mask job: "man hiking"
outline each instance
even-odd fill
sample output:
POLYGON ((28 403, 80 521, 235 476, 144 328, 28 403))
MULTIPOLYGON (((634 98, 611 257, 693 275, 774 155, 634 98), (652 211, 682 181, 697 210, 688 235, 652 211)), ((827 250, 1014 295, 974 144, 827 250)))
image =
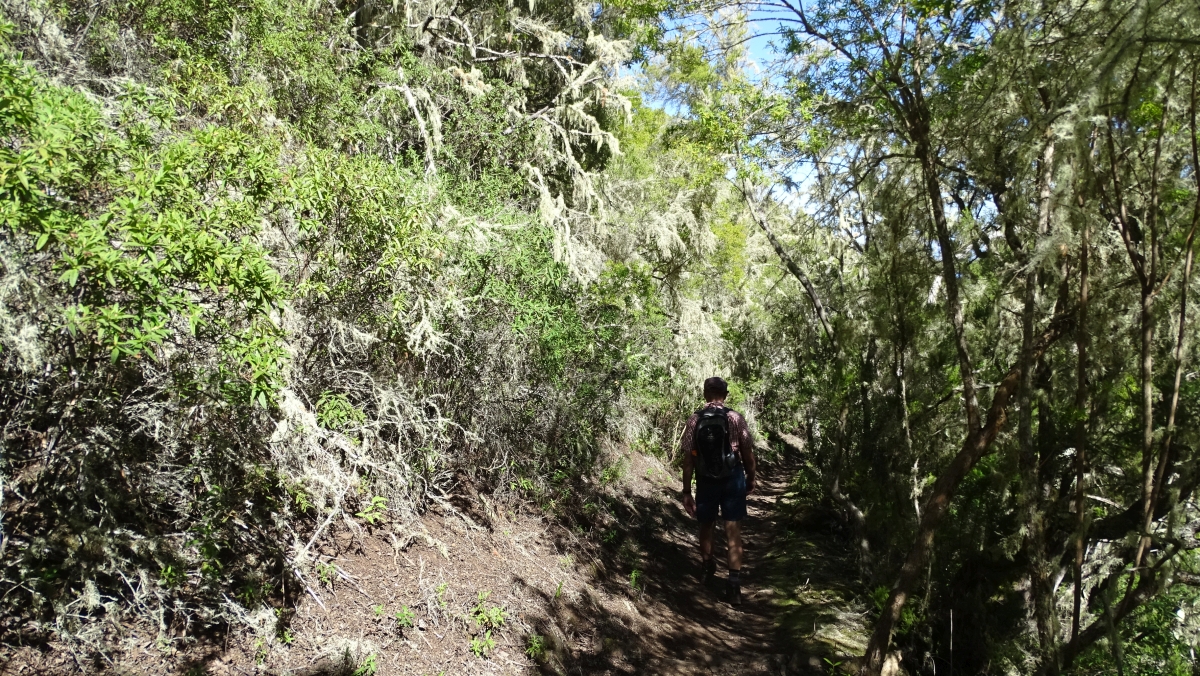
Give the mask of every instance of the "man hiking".
POLYGON ((728 547, 728 578, 725 597, 733 606, 741 603, 740 576, 743 550, 739 523, 747 515, 746 496, 754 490, 756 466, 750 434, 744 416, 724 405, 728 392, 727 382, 717 376, 705 379, 703 392, 706 404, 689 417, 682 437, 680 449, 683 456, 683 504, 689 515, 694 517, 700 522, 699 543, 703 569, 703 582, 707 587, 713 583, 717 567, 712 552, 715 523, 719 515, 724 520, 728 547), (696 474, 696 494, 693 500, 691 488, 693 472, 696 474))

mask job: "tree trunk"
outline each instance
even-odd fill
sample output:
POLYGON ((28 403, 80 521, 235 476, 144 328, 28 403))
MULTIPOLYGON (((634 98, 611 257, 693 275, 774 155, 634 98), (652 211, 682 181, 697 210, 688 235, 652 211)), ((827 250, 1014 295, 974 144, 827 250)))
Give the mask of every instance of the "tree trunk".
MULTIPOLYGON (((1073 584, 1073 596, 1071 641, 1079 635, 1082 600, 1083 578, 1082 570, 1086 546, 1087 529, 1086 488, 1088 429, 1089 414, 1088 410, 1089 392, 1087 377, 1089 337, 1088 333, 1089 273, 1089 225, 1084 221, 1081 234, 1079 308, 1076 334, 1077 362, 1077 371, 1075 405, 1075 477, 1076 481, 1075 502, 1076 517, 1074 539, 1073 584)), ((1082 207, 1082 196, 1079 200, 1082 207)))
MULTIPOLYGON (((950 234, 926 121, 919 112, 914 114, 909 124, 938 240, 947 310, 953 329, 962 385, 967 430, 962 449, 938 479, 921 518, 916 538, 902 567, 897 581, 875 627, 864 657, 862 674, 878 676, 881 672, 894 627, 919 578, 919 572, 932 546, 934 533, 960 481, 992 443, 979 426, 979 413, 972 366, 964 329, 964 318, 959 293, 955 246, 950 234)), ((1006 416, 1006 407, 1020 373, 1019 366, 1008 374, 1014 378, 1007 390, 997 389, 992 404, 1001 403, 996 430, 1006 416)))
MULTIPOLYGON (((1026 532, 1024 547, 1028 558, 1030 579, 1029 606, 1036 623, 1042 660, 1055 659, 1057 634, 1053 598, 1045 552, 1045 516, 1041 500, 1040 454, 1033 443, 1034 358, 1032 351, 1041 277, 1029 256, 1025 254, 1026 266, 1022 320, 1022 343, 1018 430, 1019 450, 1019 463, 1022 479, 1021 506, 1026 532)), ((1046 142, 1040 164, 1039 208, 1035 240, 1024 251, 1036 251, 1040 239, 1048 234, 1051 211, 1052 174, 1055 148, 1054 141, 1052 137, 1046 142)), ((1045 432, 1039 424, 1039 436, 1045 432)))
MULTIPOLYGON (((1143 399, 1143 529, 1134 563, 1134 570, 1140 569, 1143 556, 1150 544, 1149 528, 1153 518, 1155 499, 1160 481, 1156 480, 1165 469, 1167 458, 1166 450, 1159 455, 1159 463, 1154 463, 1153 380, 1154 301, 1158 291, 1158 264, 1160 256, 1160 240, 1158 234, 1158 172, 1160 164, 1163 135, 1169 101, 1169 97, 1164 100, 1162 108, 1151 169, 1150 198, 1145 220, 1149 231, 1149 242, 1145 249, 1149 267, 1148 273, 1142 279, 1140 318, 1141 326, 1141 379, 1143 399)), ((1172 91, 1175 73, 1173 65, 1167 86, 1167 91, 1172 91)))

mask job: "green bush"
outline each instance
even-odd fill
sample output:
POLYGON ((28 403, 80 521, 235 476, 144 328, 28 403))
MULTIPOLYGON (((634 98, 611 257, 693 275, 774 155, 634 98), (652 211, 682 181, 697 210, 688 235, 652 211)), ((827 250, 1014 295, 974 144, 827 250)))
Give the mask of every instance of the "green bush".
POLYGON ((14 144, 0 149, 0 213, 22 257, 35 258, 56 275, 61 296, 67 299, 57 326, 67 329, 74 358, 89 363, 106 356, 113 364, 123 359, 169 360, 173 350, 191 338, 213 347, 220 356, 219 365, 204 377, 232 403, 268 405, 278 387, 283 357, 279 331, 271 317, 284 296, 278 277, 255 239, 257 221, 271 205, 272 186, 278 181, 271 150, 243 134, 223 128, 204 128, 157 145, 139 137, 136 128, 108 128, 95 105, 74 92, 46 85, 10 54, 0 68, 0 95, 7 103, 0 115, 0 132, 14 144))
POLYGON ((244 589, 251 598, 271 587, 269 561, 279 558, 273 540, 247 536, 246 523, 264 524, 282 488, 281 478, 252 441, 276 397, 286 360, 277 318, 286 293, 258 238, 260 222, 277 206, 279 177, 274 143, 232 129, 206 126, 176 132, 138 88, 129 88, 122 114, 109 117, 94 101, 74 91, 49 84, 6 47, 0 60, 0 187, 1 239, 5 278, 18 280, 5 301, 9 318, 38 328, 1 341, 3 425, 24 431, 16 443, 6 444, 5 473, 11 490, 30 493, 5 520, 11 537, 3 569, 8 605, 47 619, 47 609, 95 599, 95 593, 204 595, 226 588, 244 589), (163 582, 160 591, 121 582, 140 569, 163 582))

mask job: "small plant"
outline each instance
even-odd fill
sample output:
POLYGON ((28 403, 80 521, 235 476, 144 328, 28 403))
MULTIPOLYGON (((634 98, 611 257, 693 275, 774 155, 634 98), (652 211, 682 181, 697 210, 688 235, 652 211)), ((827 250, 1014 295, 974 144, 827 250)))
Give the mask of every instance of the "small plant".
POLYGON ((362 410, 352 404, 344 394, 337 394, 327 391, 319 397, 317 404, 317 422, 326 429, 338 431, 365 421, 366 415, 362 410))
POLYGON ((448 588, 448 584, 444 582, 437 584, 435 590, 436 596, 439 607, 445 609, 447 606, 445 599, 445 595, 448 588))
POLYGON ((281 642, 285 645, 291 645, 294 641, 294 636, 290 630, 291 629, 284 628, 280 634, 279 638, 281 642))
POLYGON ((536 485, 528 478, 522 477, 510 483, 510 489, 515 490, 520 490, 527 493, 536 493, 536 485))
POLYGON ((257 639, 253 644, 255 655, 254 659, 256 664, 260 665, 264 664, 269 655, 269 651, 264 640, 262 639, 257 639))
POLYGON ((384 612, 384 605, 375 605, 371 608, 373 612, 376 617, 381 617, 384 612))
POLYGON ((378 669, 376 661, 376 655, 372 653, 365 658, 353 672, 353 676, 372 676, 376 673, 378 669))
POLYGON ((295 482, 284 482, 284 487, 292 499, 292 500, 298 512, 307 512, 314 507, 309 495, 303 485, 303 479, 295 482))
POLYGON ((600 481, 601 485, 609 485, 615 483, 624 477, 626 473, 626 463, 624 457, 616 462, 609 465, 603 468, 600 475, 600 481))
POLYGON ((534 634, 529 636, 528 644, 524 653, 535 661, 541 661, 545 658, 547 650, 544 637, 540 635, 534 634))
POLYGON ((556 590, 554 594, 554 599, 557 600, 561 595, 565 580, 560 580, 557 586, 556 590))
POLYGON ((642 590, 644 583, 643 578, 643 574, 640 570, 635 568, 631 571, 629 579, 631 587, 635 590, 640 591, 642 590))
POLYGON ((257 584, 248 580, 237 592, 237 597, 242 601, 243 605, 250 606, 270 594, 272 588, 270 584, 262 580, 257 584))
POLYGON ((504 625, 506 618, 506 614, 503 608, 498 606, 490 606, 485 603, 490 596, 490 592, 482 591, 478 595, 478 603, 471 611, 471 616, 479 626, 489 630, 498 628, 504 625))
POLYGON ((483 637, 472 638, 470 642, 470 649, 472 653, 481 658, 486 658, 495 647, 495 642, 492 638, 491 631, 487 631, 483 637))
POLYGON ((387 499, 381 496, 374 496, 366 507, 361 511, 354 514, 371 525, 375 525, 378 521, 382 519, 384 514, 387 510, 387 499))
POLYGON ((160 571, 160 584, 165 587, 170 588, 175 588, 180 586, 187 577, 182 571, 171 565, 167 565, 160 571))
POLYGON ((397 624, 400 628, 412 628, 415 624, 415 614, 409 607, 405 605, 400 610, 395 613, 395 617, 397 624))
POLYGON ((332 588, 337 575, 337 568, 334 564, 318 562, 316 565, 316 570, 318 578, 322 584, 332 588))

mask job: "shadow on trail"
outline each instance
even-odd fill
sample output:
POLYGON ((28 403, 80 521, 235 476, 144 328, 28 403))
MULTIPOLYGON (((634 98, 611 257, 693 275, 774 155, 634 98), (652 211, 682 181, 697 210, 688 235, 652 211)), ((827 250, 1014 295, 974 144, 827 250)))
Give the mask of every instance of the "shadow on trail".
POLYGON ((835 673, 836 666, 863 645, 862 616, 848 601, 856 596, 856 568, 844 545, 821 515, 798 507, 798 495, 789 492, 795 465, 782 465, 765 472, 757 492, 749 497, 749 514, 742 527, 745 551, 742 579, 744 602, 736 610, 723 600, 726 569, 726 543, 719 527, 713 551, 719 564, 717 584, 709 590, 701 585, 695 521, 687 516, 678 501, 677 485, 657 485, 650 495, 627 494, 615 508, 624 530, 608 539, 594 568, 594 585, 616 596, 629 613, 613 612, 587 591, 575 598, 556 598, 540 591, 550 615, 536 629, 551 639, 559 659, 546 662, 544 673, 593 674, 754 674, 771 675, 835 673), (576 635, 571 629, 587 626, 576 635))

